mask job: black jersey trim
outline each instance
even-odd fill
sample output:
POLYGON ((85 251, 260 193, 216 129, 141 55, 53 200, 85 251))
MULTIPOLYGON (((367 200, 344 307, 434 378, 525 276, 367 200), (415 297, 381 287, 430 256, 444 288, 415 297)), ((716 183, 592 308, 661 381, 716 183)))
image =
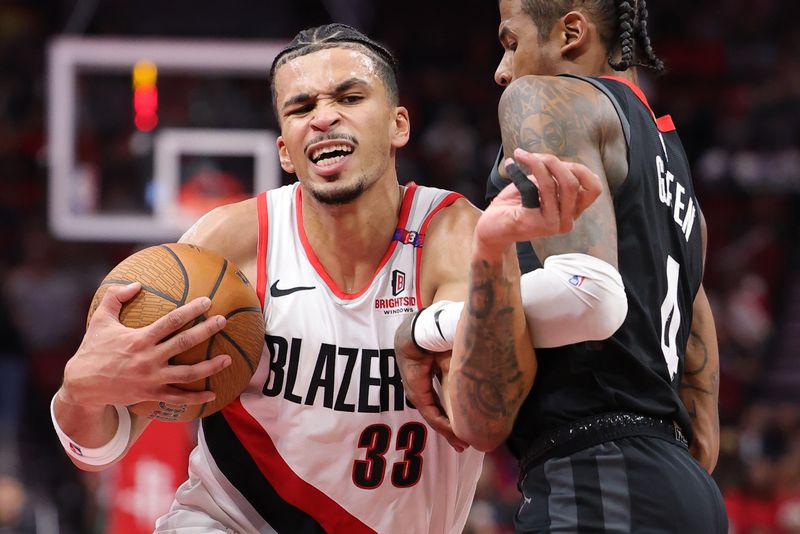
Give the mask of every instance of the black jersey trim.
POLYGON ((631 133, 630 123, 618 100, 608 87, 598 80, 592 78, 571 74, 562 74, 558 76, 578 79, 587 82, 603 93, 611 102, 615 109, 620 121, 623 131, 626 143, 626 152, 628 164, 630 165, 631 133))
POLYGON ((266 478, 259 476, 259 469, 252 457, 237 438, 220 411, 202 419, 203 432, 206 443, 218 467, 235 488, 242 494, 263 518, 279 533, 325 533, 324 529, 313 517, 284 500, 266 478))

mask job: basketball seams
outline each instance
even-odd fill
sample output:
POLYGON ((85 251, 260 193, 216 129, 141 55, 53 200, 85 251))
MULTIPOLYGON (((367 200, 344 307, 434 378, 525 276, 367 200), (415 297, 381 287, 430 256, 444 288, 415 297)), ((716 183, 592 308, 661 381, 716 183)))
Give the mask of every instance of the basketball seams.
MULTIPOLYGON (((206 346, 206 360, 210 359, 217 344, 215 339, 219 336, 230 344, 247 366, 251 376, 255 372, 255 368, 246 350, 236 341, 232 335, 228 333, 226 328, 216 334, 209 339, 206 346)), ((213 299, 222 286, 228 279, 227 275, 229 271, 229 262, 226 258, 222 258, 222 264, 215 281, 207 297, 213 299)), ((244 312, 253 312, 261 314, 261 310, 259 307, 252 306, 236 308, 225 314, 226 320, 244 312)), ((208 407, 208 403, 199 406, 196 417, 202 418, 208 407)), ((212 377, 205 378, 205 390, 212 390, 212 377)), ((208 319, 204 314, 195 321, 198 322, 208 319)))
POLYGON ((226 273, 228 265, 228 259, 223 259, 222 267, 208 297, 212 299, 221 285, 226 273))
POLYGON ((237 308, 225 314, 225 318, 228 319, 237 314, 244 312, 253 312, 261 314, 261 309, 258 307, 253 306, 249 307, 243 307, 237 308))
POLYGON ((188 296, 189 288, 189 278, 188 273, 180 258, 176 252, 170 247, 166 245, 160 245, 160 247, 168 252, 175 260, 182 274, 184 282, 183 294, 179 305, 185 304, 188 296))
MULTIPOLYGON (((146 285, 142 285, 142 290, 162 298, 177 306, 183 305, 180 301, 156 289, 146 285)), ((132 280, 114 279, 108 279, 101 282, 101 287, 107 285, 126 285, 136 282, 132 280)))
POLYGON ((250 371, 251 375, 256 371, 246 351, 228 334, 224 330, 220 332, 219 331, 219 335, 229 342, 240 354, 242 358, 247 364, 250 371))

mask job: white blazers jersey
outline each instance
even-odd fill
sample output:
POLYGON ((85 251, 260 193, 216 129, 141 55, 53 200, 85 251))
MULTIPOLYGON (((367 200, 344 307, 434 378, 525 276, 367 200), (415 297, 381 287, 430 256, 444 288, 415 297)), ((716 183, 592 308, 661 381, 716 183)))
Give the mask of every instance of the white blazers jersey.
POLYGON ((434 214, 460 197, 455 193, 412 185, 406 188, 395 237, 368 286, 356 294, 347 294, 337 287, 318 260, 303 230, 302 189, 295 184, 259 195, 258 292, 264 307, 266 323, 266 345, 259 365, 245 392, 223 411, 205 418, 190 463, 190 479, 178 491, 173 512, 159 523, 159 531, 170 532, 168 525, 178 526, 179 508, 202 508, 222 532, 309 532, 453 533, 463 530, 484 456, 472 448, 459 455, 407 402, 393 351, 395 331, 405 316, 420 309, 419 275, 425 229, 434 214))

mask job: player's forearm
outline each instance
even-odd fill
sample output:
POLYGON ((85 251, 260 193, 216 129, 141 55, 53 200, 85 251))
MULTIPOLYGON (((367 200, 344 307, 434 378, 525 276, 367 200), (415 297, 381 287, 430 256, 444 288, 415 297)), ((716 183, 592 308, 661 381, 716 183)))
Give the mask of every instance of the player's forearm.
POLYGON ((535 368, 535 360, 526 327, 519 290, 519 268, 512 248, 500 253, 476 244, 471 265, 467 302, 459 322, 448 378, 446 403, 455 433, 459 438, 480 450, 491 450, 500 444, 509 434, 520 406, 529 390, 535 368))
POLYGON ((709 473, 713 471, 718 458, 720 437, 718 407, 720 363, 714 322, 705 292, 701 289, 695 300, 692 327, 687 347, 683 374, 680 389, 680 396, 692 420, 694 438, 691 448, 692 454, 706 469, 709 473))

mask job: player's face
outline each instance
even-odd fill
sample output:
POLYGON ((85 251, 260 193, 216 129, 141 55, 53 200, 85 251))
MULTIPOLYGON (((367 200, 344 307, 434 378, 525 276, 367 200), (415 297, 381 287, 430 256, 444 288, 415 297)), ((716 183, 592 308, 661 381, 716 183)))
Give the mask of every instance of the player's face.
POLYGON ((305 190, 322 203, 343 204, 355 200, 360 194, 382 178, 396 179, 394 164, 394 151, 408 141, 408 116, 405 108, 395 106, 390 99, 372 58, 359 51, 345 48, 330 48, 295 58, 282 65, 275 74, 276 98, 281 125, 281 135, 277 141, 283 169, 298 176, 305 190))
POLYGON ((500 0, 499 5, 500 15, 499 38, 504 50, 503 56, 495 72, 495 81, 500 85, 505 86, 518 77, 529 75, 552 75, 557 74, 554 58, 558 52, 553 39, 539 39, 539 29, 529 15, 522 10, 521 0, 500 0))

